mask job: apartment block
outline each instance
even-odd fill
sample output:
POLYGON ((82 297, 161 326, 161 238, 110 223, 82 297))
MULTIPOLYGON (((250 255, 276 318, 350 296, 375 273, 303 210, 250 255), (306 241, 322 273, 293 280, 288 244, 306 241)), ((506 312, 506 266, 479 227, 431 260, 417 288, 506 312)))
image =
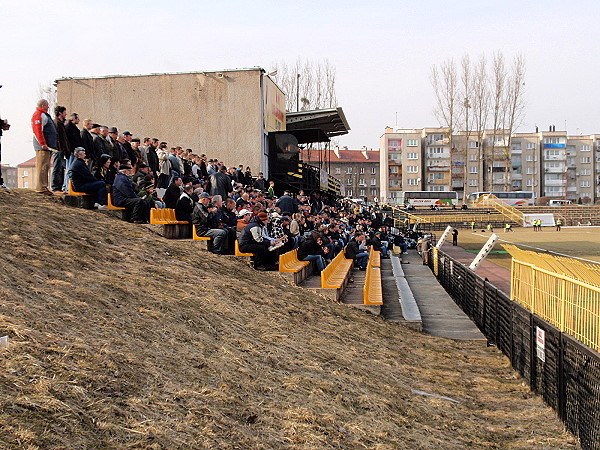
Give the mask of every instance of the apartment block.
POLYGON ((368 150, 365 146, 360 150, 353 150, 346 147, 336 147, 329 150, 302 150, 301 158, 305 162, 322 167, 341 182, 342 194, 348 197, 364 199, 369 202, 380 201, 380 151, 368 150))
POLYGON ((450 136, 448 128, 397 129, 388 127, 380 138, 381 198, 394 204, 400 190, 457 191, 460 199, 474 192, 487 191, 533 191, 536 197, 561 198, 583 203, 600 201, 600 135, 569 136, 566 131, 557 131, 551 126, 548 131, 536 131, 532 133, 515 133, 510 136, 506 130, 486 130, 480 133, 460 131, 450 136))

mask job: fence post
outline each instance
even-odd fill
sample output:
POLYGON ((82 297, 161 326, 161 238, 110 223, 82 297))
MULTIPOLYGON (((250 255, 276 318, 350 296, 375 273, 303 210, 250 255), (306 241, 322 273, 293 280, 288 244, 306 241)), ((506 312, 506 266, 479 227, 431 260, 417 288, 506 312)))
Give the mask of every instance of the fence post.
POLYGON ((564 360, 565 350, 564 352, 565 341, 563 338, 563 334, 561 331, 559 335, 558 346, 559 353, 558 357, 557 372, 558 391, 557 412, 560 419, 566 424, 567 415, 566 414, 566 386, 564 370, 564 360))
POLYGON ((566 330, 565 323, 565 310, 566 306, 565 291, 566 280, 562 278, 561 283, 561 288, 559 291, 558 301, 560 301, 559 327, 561 333, 566 330))

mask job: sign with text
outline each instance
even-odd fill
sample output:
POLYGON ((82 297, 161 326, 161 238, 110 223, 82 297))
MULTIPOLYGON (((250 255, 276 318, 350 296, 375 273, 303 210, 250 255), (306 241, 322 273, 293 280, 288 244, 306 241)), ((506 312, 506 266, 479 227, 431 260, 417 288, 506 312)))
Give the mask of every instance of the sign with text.
POLYGON ((264 86, 263 99, 264 128, 266 132, 286 131, 285 99, 285 95, 273 81, 266 75, 263 79, 263 88, 264 86))
POLYGON ((541 328, 536 326, 536 350, 537 358, 541 360, 543 362, 545 362, 545 330, 541 329, 541 328))

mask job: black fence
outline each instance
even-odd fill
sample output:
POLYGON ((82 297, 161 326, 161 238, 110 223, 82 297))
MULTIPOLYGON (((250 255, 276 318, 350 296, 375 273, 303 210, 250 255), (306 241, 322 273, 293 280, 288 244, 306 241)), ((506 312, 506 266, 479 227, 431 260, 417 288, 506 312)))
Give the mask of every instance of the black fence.
MULTIPOLYGON (((511 361, 512 365, 529 384, 532 390, 542 396, 545 402, 555 410, 568 429, 579 439, 583 449, 600 449, 600 355, 594 351, 527 310, 464 265, 438 250, 438 280, 459 306, 474 322, 486 337, 489 343, 497 346, 511 361), (540 329, 545 336, 539 338, 543 345, 537 341, 540 329)), ((429 265, 433 271, 434 261, 430 256, 429 265)))

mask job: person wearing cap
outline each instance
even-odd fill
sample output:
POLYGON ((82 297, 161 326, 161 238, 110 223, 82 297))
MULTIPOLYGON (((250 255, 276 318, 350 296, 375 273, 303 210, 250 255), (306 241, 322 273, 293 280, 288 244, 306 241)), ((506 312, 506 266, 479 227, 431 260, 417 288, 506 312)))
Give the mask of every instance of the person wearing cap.
POLYGON ((96 179, 87 166, 84 160, 86 155, 86 150, 82 147, 77 147, 74 151, 75 159, 72 163, 69 170, 69 176, 72 181, 73 189, 77 192, 83 192, 94 196, 95 208, 102 210, 107 209, 107 192, 105 182, 96 179))
POLYGON ((253 185, 254 189, 260 190, 261 191, 265 191, 266 187, 266 180, 265 180, 262 172, 259 172, 258 177, 254 182, 253 185))
POLYGON ((131 149, 132 155, 135 159, 136 162, 134 166, 134 172, 137 172, 141 163, 147 164, 142 153, 140 145, 140 138, 134 138, 130 135, 126 136, 124 132, 129 144, 131 149))
POLYGON ((81 141, 81 146, 86 149, 86 159, 88 163, 88 166, 91 170, 93 159, 93 152, 94 148, 93 143, 93 135, 89 132, 93 127, 93 121, 90 119, 84 119, 82 129, 80 133, 81 141))
POLYGON ((147 174, 148 176, 149 170, 150 170, 148 165, 142 162, 138 164, 138 171, 134 174, 132 178, 132 182, 139 185, 140 182, 144 180, 147 174))
POLYGON ((158 171, 158 177, 157 188, 168 188, 170 181, 170 169, 169 152, 168 147, 166 142, 161 142, 157 151, 158 163, 159 164, 158 171))
POLYGON ((236 228, 237 232, 237 236, 239 239, 239 236, 244 228, 251 222, 253 216, 252 211, 251 211, 247 209, 243 209, 239 211, 238 216, 236 228))
POLYGON ((133 223, 148 223, 149 213, 149 209, 146 202, 136 194, 134 186, 129 176, 132 166, 121 164, 119 167, 119 172, 112 187, 112 193, 113 203, 115 206, 124 207, 131 211, 132 219, 133 223))
POLYGON ((242 231, 238 240, 240 253, 250 253, 254 254, 254 261, 255 269, 263 271, 265 270, 274 269, 276 253, 269 251, 270 244, 269 240, 265 238, 265 234, 264 230, 268 223, 269 218, 267 212, 259 212, 254 221, 250 222, 242 231))
POLYGON ((144 200, 148 205, 149 208, 155 208, 162 209, 166 207, 163 202, 157 198, 154 183, 150 181, 140 181, 140 190, 137 195, 144 200))
POLYGON ((211 237, 211 244, 210 252, 217 254, 224 254, 227 250, 226 246, 227 242, 227 232, 225 229, 217 228, 211 228, 211 224, 215 221, 214 212, 210 212, 209 208, 211 197, 208 193, 204 192, 200 194, 198 203, 196 203, 192 212, 192 222, 196 228, 196 233, 200 236, 211 237))
POLYGON ((328 247, 324 246, 321 233, 317 231, 313 231, 308 238, 303 241, 298 248, 297 256, 298 260, 315 262, 317 272, 319 273, 323 271, 325 267, 325 256, 330 251, 328 247))

